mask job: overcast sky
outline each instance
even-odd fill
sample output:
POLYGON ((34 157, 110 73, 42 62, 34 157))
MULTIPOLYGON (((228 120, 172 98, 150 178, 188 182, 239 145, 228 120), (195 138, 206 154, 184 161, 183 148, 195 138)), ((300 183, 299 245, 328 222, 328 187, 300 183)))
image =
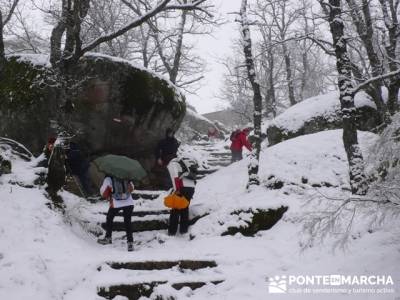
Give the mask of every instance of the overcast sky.
POLYGON ((228 13, 239 12, 241 1, 239 0, 214 0, 216 7, 218 7, 222 17, 228 21, 228 22, 214 31, 213 36, 199 36, 197 44, 199 53, 206 62, 208 71, 205 75, 205 79, 203 80, 201 89, 197 93, 197 95, 187 95, 187 99, 190 104, 194 106, 199 113, 205 113, 219 110, 227 104, 216 98, 216 96, 219 92, 220 87, 222 83, 222 76, 225 70, 223 66, 218 61, 232 53, 232 40, 239 37, 238 24, 234 22, 235 16, 228 13))

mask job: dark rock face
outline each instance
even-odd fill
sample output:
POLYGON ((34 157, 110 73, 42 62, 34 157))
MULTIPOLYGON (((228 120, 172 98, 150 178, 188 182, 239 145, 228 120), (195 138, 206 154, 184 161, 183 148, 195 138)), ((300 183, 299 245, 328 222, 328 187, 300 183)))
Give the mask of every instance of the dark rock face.
MULTIPOLYGON (((222 236, 229 235, 233 235, 239 232, 245 236, 253 236, 259 231, 263 230, 267 230, 271 228, 281 219, 283 215, 289 208, 285 206, 282 206, 277 209, 269 209, 267 210, 257 209, 254 211, 250 210, 245 213, 251 213, 252 217, 251 221, 246 221, 247 226, 234 227, 229 227, 227 231, 221 234, 222 236)), ((231 214, 235 214, 239 215, 242 211, 236 211, 231 214)))
MULTIPOLYGON (((165 128, 169 127, 176 130, 184 117, 186 108, 183 96, 168 82, 144 70, 134 67, 126 61, 103 56, 89 55, 81 59, 80 63, 73 72, 75 81, 80 83, 81 89, 74 102, 75 109, 70 118, 71 126, 78 134, 77 142, 91 155, 100 155, 104 153, 109 153, 125 155, 139 159, 148 169, 152 162, 152 155, 157 142, 165 136, 165 128)), ((0 134, 20 141, 35 153, 40 153, 48 137, 52 133, 51 120, 55 120, 61 104, 57 96, 60 91, 56 88, 40 83, 50 80, 48 66, 39 66, 17 56, 9 58, 5 69, 6 73, 5 80, 0 82, 0 134)))
MULTIPOLYGON (((286 140, 303 135, 310 134, 326 130, 338 129, 342 128, 342 122, 340 110, 337 110, 334 115, 324 116, 315 116, 305 121, 299 129, 295 130, 289 130, 286 128, 272 124, 267 129, 267 135, 269 143, 271 146, 286 140)), ((379 125, 379 117, 376 109, 369 106, 357 107, 357 126, 358 130, 366 131, 370 131, 379 125)))

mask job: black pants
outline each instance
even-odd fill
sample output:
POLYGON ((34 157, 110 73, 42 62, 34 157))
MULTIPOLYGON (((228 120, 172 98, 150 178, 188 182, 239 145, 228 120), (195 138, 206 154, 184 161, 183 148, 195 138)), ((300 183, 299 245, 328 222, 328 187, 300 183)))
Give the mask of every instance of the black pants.
POLYGON ((231 161, 232 163, 238 161, 242 160, 243 159, 242 150, 232 150, 231 148, 231 152, 232 156, 231 161))
POLYGON ((111 238, 112 234, 113 220, 117 213, 121 210, 123 211, 124 223, 128 242, 133 242, 132 230, 131 219, 133 209, 133 205, 128 206, 119 208, 112 208, 110 207, 107 214, 106 225, 107 229, 106 230, 106 237, 107 237, 111 238))
MULTIPOLYGON (((187 207, 187 208, 179 210, 175 209, 172 209, 170 213, 168 232, 169 235, 175 235, 177 231, 178 227, 178 223, 180 226, 179 230, 182 234, 187 232, 188 231, 189 223, 189 207, 187 207)), ((194 188, 189 187, 185 187, 181 189, 181 193, 186 199, 190 201, 192 199, 194 192, 194 188)))

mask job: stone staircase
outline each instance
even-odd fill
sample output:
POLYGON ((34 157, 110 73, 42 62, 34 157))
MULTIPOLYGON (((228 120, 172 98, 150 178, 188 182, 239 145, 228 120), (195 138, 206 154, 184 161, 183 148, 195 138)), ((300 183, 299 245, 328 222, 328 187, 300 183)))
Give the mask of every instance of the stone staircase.
MULTIPOLYGON (((134 261, 122 262, 114 261, 105 263, 98 268, 99 278, 97 285, 97 295, 106 299, 113 299, 118 296, 125 297, 130 300, 136 300, 142 297, 151 297, 158 300, 174 300, 170 295, 157 290, 166 288, 179 291, 184 288, 196 290, 206 286, 215 286, 225 281, 215 261, 205 260, 155 260, 153 261, 134 261)), ((165 191, 135 191, 132 195, 135 200, 135 208, 132 214, 132 227, 134 234, 134 242, 135 248, 146 248, 155 240, 159 243, 164 243, 169 219, 169 210, 164 207, 162 198, 168 193, 165 191)), ((198 180, 230 164, 231 155, 229 150, 214 147, 212 142, 198 142, 192 146, 197 151, 201 151, 206 159, 200 168, 198 180)), ((121 212, 114 218, 113 229, 113 246, 121 247, 125 252, 125 229, 121 212)), ((105 230, 105 211, 101 211, 98 216, 99 224, 105 230)), ((202 216, 190 215, 190 225, 195 224, 202 216)))
POLYGON ((106 272, 108 278, 111 275, 114 281, 119 283, 115 284, 104 284, 99 282, 97 289, 97 294, 106 299, 112 299, 117 296, 123 296, 131 300, 136 300, 143 296, 148 298, 155 292, 154 299, 163 300, 173 300, 174 297, 163 295, 155 291, 158 286, 170 286, 172 289, 179 290, 185 287, 195 290, 208 285, 216 285, 222 283, 224 279, 215 261, 205 260, 177 260, 175 261, 143 261, 121 262, 108 262, 98 268, 98 272, 106 272))
MULTIPOLYGON (((132 195, 135 200, 135 208, 132 214, 132 228, 134 233, 141 232, 154 231, 167 230, 170 210, 164 208, 162 197, 168 193, 165 191, 135 191, 132 195)), ((113 232, 125 232, 125 227, 124 227, 122 211, 120 211, 116 216, 113 223, 113 232)), ((189 224, 191 225, 195 224, 198 220, 205 216, 191 216, 189 224)), ((105 215, 108 213, 104 211, 100 213, 104 215, 101 227, 105 230, 105 215)))
POLYGON ((195 142, 191 145, 192 149, 198 153, 202 153, 203 161, 199 169, 199 179, 203 178, 209 174, 213 173, 223 167, 230 165, 231 161, 231 153, 229 149, 226 149, 227 145, 221 145, 221 142, 203 141, 195 142))

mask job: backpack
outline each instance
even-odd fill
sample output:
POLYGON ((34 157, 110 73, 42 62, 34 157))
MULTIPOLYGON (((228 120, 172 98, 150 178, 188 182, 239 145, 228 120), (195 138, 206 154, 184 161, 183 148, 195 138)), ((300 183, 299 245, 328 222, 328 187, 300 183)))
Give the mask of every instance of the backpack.
POLYGON ((230 141, 234 141, 234 139, 236 139, 238 135, 238 133, 241 131, 235 130, 237 131, 233 131, 230 136, 230 141))
POLYGON ((187 177, 189 179, 196 181, 198 173, 198 170, 199 166, 197 162, 190 160, 191 161, 179 159, 179 163, 182 169, 183 173, 188 172, 189 174, 184 177, 187 177))
POLYGON ((121 179, 110 177, 112 182, 112 196, 115 200, 119 201, 122 200, 127 200, 130 196, 129 187, 130 181, 121 179))

